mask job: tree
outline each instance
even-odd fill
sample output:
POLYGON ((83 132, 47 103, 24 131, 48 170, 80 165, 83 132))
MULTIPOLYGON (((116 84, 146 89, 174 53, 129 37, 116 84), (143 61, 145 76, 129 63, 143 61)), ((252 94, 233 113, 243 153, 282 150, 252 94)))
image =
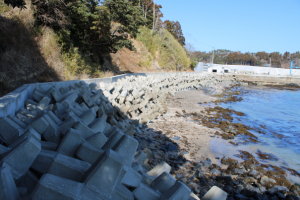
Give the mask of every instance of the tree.
POLYGON ((286 51, 283 56, 283 60, 287 60, 290 59, 290 52, 288 52, 286 51))
POLYGON ((163 25, 163 27, 169 31, 177 40, 183 47, 185 44, 185 37, 183 35, 180 23, 177 20, 176 22, 172 21, 166 20, 163 25))

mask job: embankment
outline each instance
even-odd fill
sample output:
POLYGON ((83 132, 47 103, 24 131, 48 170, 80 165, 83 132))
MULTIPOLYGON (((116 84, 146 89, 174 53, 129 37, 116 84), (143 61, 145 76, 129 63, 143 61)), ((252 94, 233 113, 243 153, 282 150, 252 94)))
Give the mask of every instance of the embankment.
MULTIPOLYGON (((165 102, 167 94, 175 95, 176 91, 191 89, 199 89, 212 86, 225 81, 231 84, 236 84, 237 79, 229 75, 214 75, 194 73, 169 73, 167 74, 133 74, 101 79, 33 84, 25 85, 10 93, 0 99, 1 107, 0 132, 1 136, 0 155, 1 168, 0 179, 1 186, 0 193, 5 195, 3 199, 9 199, 9 195, 13 195, 16 199, 20 197, 34 199, 135 199, 200 199, 182 182, 177 180, 170 174, 172 167, 164 161, 154 166, 149 164, 148 160, 152 157, 152 151, 147 148, 142 150, 139 146, 141 142, 136 140, 133 136, 141 134, 140 127, 166 111, 165 102)), ((218 195, 217 199, 225 200, 228 194, 216 187, 212 187, 204 198, 211 199, 214 195, 218 195)), ((175 148, 170 143, 167 148, 175 148)))

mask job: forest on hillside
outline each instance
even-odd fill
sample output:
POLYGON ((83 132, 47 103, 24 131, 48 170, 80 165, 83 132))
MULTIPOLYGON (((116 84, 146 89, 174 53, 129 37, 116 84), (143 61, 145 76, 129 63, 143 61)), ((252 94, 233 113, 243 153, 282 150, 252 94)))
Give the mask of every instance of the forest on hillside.
MULTIPOLYGON (((216 49, 214 53, 213 63, 218 64, 242 65, 261 66, 269 66, 271 57, 271 66, 281 68, 290 68, 290 62, 293 61, 295 65, 300 65, 300 52, 298 51, 293 53, 287 52, 283 54, 276 52, 268 53, 263 51, 254 53, 246 52, 247 53, 235 52, 224 49, 216 49)), ((192 50, 189 50, 188 53, 192 61, 208 63, 212 62, 212 57, 213 53, 212 51, 208 52, 204 52, 192 50)), ((191 47, 188 49, 192 49, 191 47)))
POLYGON ((25 83, 55 81, 75 79, 94 78, 140 71, 149 69, 154 70, 189 70, 196 64, 191 62, 185 49, 185 42, 180 23, 168 20, 162 21, 163 14, 161 10, 162 6, 157 4, 152 0, 20 0, 0 0, 0 61, 1 72, 0 77, 0 91, 11 91, 25 83))

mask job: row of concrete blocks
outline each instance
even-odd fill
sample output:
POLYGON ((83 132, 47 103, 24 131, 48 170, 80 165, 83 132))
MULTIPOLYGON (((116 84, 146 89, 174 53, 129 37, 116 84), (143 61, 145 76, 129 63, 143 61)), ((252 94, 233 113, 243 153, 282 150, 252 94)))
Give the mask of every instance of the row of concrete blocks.
POLYGON ((217 84, 223 81, 232 81, 234 77, 229 76, 202 74, 192 74, 184 75, 174 74, 176 75, 162 76, 149 76, 145 77, 141 76, 137 77, 128 77, 111 84, 102 83, 98 86, 103 90, 103 94, 108 98, 112 105, 119 108, 131 118, 139 120, 142 123, 146 123, 150 121, 166 111, 165 101, 167 94, 175 95, 177 91, 192 89, 200 89, 201 87, 205 87, 211 84, 217 84))
POLYGON ((106 97, 102 95, 102 90, 95 90, 97 85, 93 84, 87 85, 83 82, 79 84, 61 89, 51 88, 45 92, 36 89, 33 93, 34 100, 27 100, 25 104, 26 108, 20 109, 15 116, 11 115, 0 119, 0 134, 5 145, 0 145, 0 191, 0 199, 128 199, 193 199, 190 189, 180 182, 175 180, 169 173, 171 168, 166 163, 162 163, 152 169, 147 164, 147 160, 152 155, 150 150, 136 152, 138 143, 132 136, 136 131, 140 132, 138 121, 132 121, 119 109, 112 106, 106 97))

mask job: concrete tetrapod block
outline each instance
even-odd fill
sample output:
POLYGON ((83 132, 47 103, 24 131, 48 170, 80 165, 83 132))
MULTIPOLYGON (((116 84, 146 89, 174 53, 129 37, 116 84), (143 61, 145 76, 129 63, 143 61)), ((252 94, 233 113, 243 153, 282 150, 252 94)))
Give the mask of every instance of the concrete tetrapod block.
POLYGON ((121 182, 124 185, 128 187, 137 188, 140 183, 142 179, 142 175, 140 174, 136 171, 130 167, 123 178, 121 182))
POLYGON ((44 141, 40 141, 42 150, 56 151, 55 150, 57 149, 58 145, 57 143, 46 142, 44 141))
POLYGON ((80 181, 85 173, 90 168, 91 164, 88 163, 77 159, 66 156, 59 154, 58 155, 54 157, 50 165, 47 173, 55 175, 60 177, 69 179, 75 181, 80 181))
POLYGON ((111 149, 118 153, 123 157, 124 163, 125 165, 130 167, 134 159, 134 156, 138 146, 138 141, 132 137, 131 137, 127 135, 123 135, 119 140, 111 149))
POLYGON ((36 101, 40 102, 46 95, 41 91, 35 88, 33 92, 32 96, 36 101))
POLYGON ((87 138, 86 139, 87 142, 92 145, 98 148, 102 148, 105 143, 106 143, 108 139, 107 138, 102 132, 99 132, 87 138))
POLYGON ((41 145, 37 140, 32 137, 28 137, 19 144, 19 145, 8 152, 5 153, 4 156, 0 162, 0 164, 2 163, 6 165, 10 166, 14 179, 16 180, 26 173, 38 155, 41 150, 41 145))
POLYGON ((70 130, 69 128, 66 134, 60 144, 57 149, 57 153, 58 152, 61 154, 71 157, 75 157, 77 151, 82 141, 82 137, 81 132, 78 131, 71 128, 70 130))
POLYGON ((102 148, 105 149, 110 149, 115 146, 115 145, 121 138, 124 134, 119 130, 116 130, 114 134, 113 135, 109 137, 108 141, 106 142, 102 148))
POLYGON ((66 131, 70 128, 74 126, 77 121, 78 123, 78 120, 74 118, 70 118, 69 120, 62 123, 59 127, 60 132, 64 133, 66 131))
POLYGON ((110 198, 114 190, 124 165, 123 164, 123 158, 117 153, 111 150, 106 150, 106 151, 90 168, 86 173, 82 181, 86 186, 87 187, 109 198, 110 198))
POLYGON ((54 151, 42 150, 40 152, 34 161, 31 166, 31 168, 38 172, 42 174, 44 174, 48 172, 48 169, 53 159, 58 153, 54 151))
POLYGON ((125 186, 120 183, 117 183, 117 184, 111 198, 113 200, 134 200, 134 196, 132 192, 125 187, 125 186))
POLYGON ((33 129, 29 129, 26 133, 23 134, 14 141, 13 143, 9 144, 10 149, 11 148, 14 148, 20 144, 20 142, 21 142, 25 139, 27 138, 25 137, 30 137, 30 136, 34 138, 38 141, 41 141, 41 135, 38 133, 33 129))
POLYGON ((10 149, 0 144, 0 155, 4 153, 9 151, 10 149))
POLYGON ((105 150, 98 148, 92 145, 87 142, 83 142, 78 149, 76 153, 76 157, 91 164, 93 164, 101 155, 105 153, 105 150))
POLYGON ((3 200, 21 200, 20 196, 15 183, 9 166, 4 166, 0 167, 0 199, 3 200))
POLYGON ((37 106, 39 109, 44 110, 49 104, 51 100, 51 98, 50 98, 46 96, 46 97, 43 98, 37 105, 37 106))
POLYGON ((161 194, 153 190, 153 189, 142 183, 140 183, 138 187, 134 189, 133 193, 136 200, 158 200, 160 198, 161 194))
POLYGON ((150 170, 147 174, 156 178, 157 177, 164 172, 170 173, 171 169, 171 168, 166 162, 162 162, 158 164, 154 167, 154 168, 150 170))
POLYGON ((49 125, 49 124, 45 118, 43 117, 41 117, 37 119, 31 123, 31 126, 40 134, 41 134, 46 130, 49 125))
POLYGON ((193 193, 191 193, 189 199, 187 200, 200 200, 200 198, 193 193))
POLYGON ((16 183, 17 187, 23 187, 27 188, 27 191, 29 195, 34 189, 39 181, 38 177, 31 171, 29 169, 26 174, 19 179, 16 183))
POLYGON ((133 169, 141 174, 143 173, 143 169, 141 165, 137 162, 133 162, 131 166, 133 169))
POLYGON ((136 152, 134 158, 135 162, 137 162, 142 166, 143 166, 145 161, 147 158, 147 154, 146 154, 142 151, 140 150, 136 152))
POLYGON ((53 98, 56 102, 60 102, 61 101, 63 97, 59 91, 57 90, 53 90, 55 91, 51 92, 51 94, 53 98))
POLYGON ((226 200, 227 198, 227 193, 221 189, 216 186, 214 186, 200 199, 205 200, 226 200))
POLYGON ((95 104, 91 97, 86 93, 85 92, 82 96, 84 100, 84 101, 88 107, 91 107, 95 105, 95 104))
POLYGON ((160 193, 164 193, 165 192, 169 189, 175 184, 176 180, 172 175, 166 172, 164 172, 156 178, 151 182, 150 187, 156 190, 160 191, 160 193))
POLYGON ((46 141, 55 143, 59 143, 61 135, 60 136, 59 128, 56 124, 51 118, 48 114, 44 114, 43 116, 46 121, 47 121, 49 125, 48 126, 42 134, 43 138, 45 138, 46 141))
POLYGON ((21 127, 23 128, 27 128, 25 127, 28 125, 19 119, 14 115, 10 114, 11 115, 6 116, 13 121, 21 127))
POLYGON ((142 174, 142 178, 141 182, 144 184, 148 185, 149 186, 155 178, 156 177, 151 176, 144 172, 142 174))
POLYGON ((81 122, 76 122, 78 123, 75 123, 72 127, 80 132, 81 132, 82 136, 84 139, 89 137, 95 134, 95 132, 91 130, 88 126, 81 122))
POLYGON ((95 120, 87 126, 96 133, 99 132, 103 132, 105 129, 107 125, 107 122, 100 118, 95 118, 97 119, 93 119, 95 120))
POLYGON ((58 125, 59 125, 63 122, 51 111, 48 111, 48 114, 51 119, 58 125))
POLYGON ((3 117, 1 118, 0 119, 0 125, 1 129, 0 130, 0 134, 3 138, 5 142, 9 144, 11 143, 16 139, 22 134, 24 133, 24 130, 17 124, 13 121, 7 117, 3 117))
MULTIPOLYGON (((81 197, 81 193, 83 189, 84 185, 81 183, 73 181, 53 175, 49 174, 44 174, 46 175, 43 175, 34 191, 32 192, 31 197, 32 200, 75 200, 84 199, 82 198, 81 197)), ((88 200, 88 198, 85 199, 88 200)))
POLYGON ((186 185, 179 181, 177 181, 172 187, 161 196, 159 200, 188 200, 190 196, 191 192, 191 191, 186 185))

